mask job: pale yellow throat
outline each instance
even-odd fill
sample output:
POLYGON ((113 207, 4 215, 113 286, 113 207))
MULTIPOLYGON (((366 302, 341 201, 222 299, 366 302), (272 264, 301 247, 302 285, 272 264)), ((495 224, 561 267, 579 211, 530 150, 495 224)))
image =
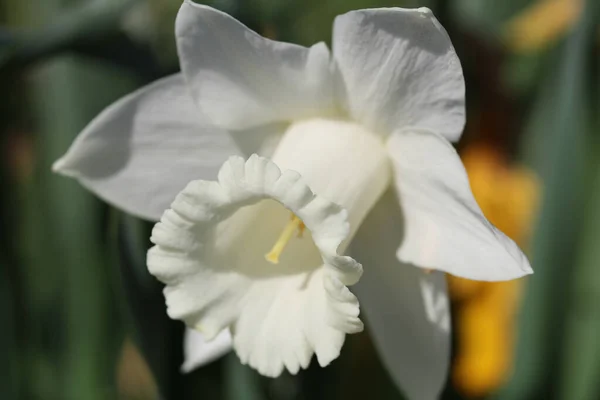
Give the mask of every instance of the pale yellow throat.
POLYGON ((301 219, 292 213, 291 218, 289 222, 285 227, 278 239, 270 251, 265 255, 265 259, 269 262, 273 264, 278 264, 280 255, 296 231, 297 231, 297 237, 301 238, 305 229, 305 226, 301 219))

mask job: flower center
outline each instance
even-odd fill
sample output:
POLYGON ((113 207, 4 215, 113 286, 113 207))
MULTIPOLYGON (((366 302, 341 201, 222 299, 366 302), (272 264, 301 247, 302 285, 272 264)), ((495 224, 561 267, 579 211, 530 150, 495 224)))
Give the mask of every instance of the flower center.
MULTIPOLYGON (((353 122, 328 119, 312 119, 294 122, 284 134, 272 157, 273 162, 281 168, 297 171, 315 193, 343 207, 348 213, 348 220, 350 224, 350 233, 348 239, 339 250, 343 252, 345 247, 368 212, 388 187, 391 180, 391 170, 384 142, 378 135, 353 122)), ((286 228, 277 243, 285 245, 295 230, 289 227, 292 233, 288 233, 286 228)))
POLYGON ((282 252, 283 251, 295 232, 297 231, 297 237, 301 238, 305 229, 305 226, 301 219, 292 213, 289 223, 285 227, 278 239, 270 251, 265 256, 266 260, 273 264, 279 264, 279 258, 282 252))

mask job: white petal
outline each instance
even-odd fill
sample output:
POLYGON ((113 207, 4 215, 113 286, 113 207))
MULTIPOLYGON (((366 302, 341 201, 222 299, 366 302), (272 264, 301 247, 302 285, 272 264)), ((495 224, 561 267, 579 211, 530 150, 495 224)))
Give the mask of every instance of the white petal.
POLYGON ((176 33, 181 67, 193 95, 202 112, 215 124, 227 129, 238 130, 275 122, 306 118, 317 115, 327 115, 335 111, 330 53, 325 44, 319 43, 309 49, 301 46, 269 40, 258 35, 230 16, 215 9, 186 0, 181 8, 176 21, 176 33))
POLYGON ((231 137, 244 156, 248 157, 254 154, 269 158, 272 156, 289 124, 285 123, 272 123, 265 125, 261 125, 257 127, 234 131, 228 131, 231 137))
POLYGON ((532 273, 528 260, 515 243, 491 224, 483 215, 473 196, 465 170, 454 148, 441 136, 425 131, 406 131, 393 134, 388 143, 388 148, 395 170, 395 182, 405 220, 403 240, 397 254, 401 261, 414 264, 421 267, 441 270, 457 276, 478 280, 491 281, 513 279, 532 273))
POLYGON ((184 342, 184 363, 181 368, 184 373, 190 372, 195 369, 211 362, 231 351, 232 345, 231 336, 229 330, 224 330, 220 333, 212 341, 206 341, 200 332, 188 328, 185 333, 184 342))
POLYGON ((81 132, 65 155, 53 165, 56 172, 73 177, 106 201, 134 215, 151 220, 158 220, 177 194, 192 179, 214 179, 222 163, 230 156, 240 153, 226 132, 202 122, 193 102, 186 89, 182 76, 178 74, 157 81, 125 97, 108 107, 81 132))
POLYGON ((398 127, 419 127, 439 132, 449 140, 454 141, 460 137, 465 123, 465 92, 462 68, 447 33, 427 8, 412 9, 390 8, 352 11, 337 17, 334 24, 333 51, 344 81, 349 110, 352 116, 376 132, 388 135, 398 127))
POLYGON ((148 267, 150 272, 166 284, 165 293, 169 315, 202 332, 208 341, 228 327, 233 335, 234 348, 241 360, 268 376, 277 376, 286 368, 293 373, 307 366, 314 352, 323 366, 338 356, 346 334, 362 330, 357 300, 345 286, 356 283, 362 272, 362 266, 352 259, 338 254, 337 249, 349 233, 347 213, 344 209, 312 193, 298 173, 289 170, 282 173, 274 163, 264 158, 253 156, 246 162, 237 156, 228 160, 219 171, 219 182, 193 181, 181 192, 153 230, 151 239, 156 245, 148 253, 148 267), (264 257, 289 219, 290 211, 304 222, 307 229, 302 239, 291 240, 277 265, 267 262, 264 257))
POLYGON ((398 261, 396 254, 397 246, 403 237, 401 212, 394 192, 390 190, 382 198, 363 223, 351 245, 351 254, 364 263, 365 271, 359 283, 353 288, 360 301, 370 335, 373 339, 383 362, 394 381, 410 400, 422 400, 437 399, 445 383, 449 365, 450 345, 450 315, 444 274, 437 272, 429 273, 398 261))

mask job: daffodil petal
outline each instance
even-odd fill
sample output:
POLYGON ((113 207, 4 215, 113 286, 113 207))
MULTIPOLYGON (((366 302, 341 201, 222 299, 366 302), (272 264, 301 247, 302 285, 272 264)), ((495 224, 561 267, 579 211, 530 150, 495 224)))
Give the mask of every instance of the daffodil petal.
POLYGON ((352 11, 337 17, 334 24, 333 39, 333 52, 343 78, 348 110, 353 117, 374 131, 390 135, 398 126, 424 128, 439 132, 450 141, 458 141, 465 123, 465 89, 461 64, 446 32, 428 8, 411 9, 393 8, 383 8, 352 11))
POLYGON ((271 157, 276 149, 289 125, 288 123, 276 122, 242 130, 228 131, 234 142, 244 156, 248 157, 255 154, 265 157, 271 157))
POLYGON ((346 210, 311 192, 297 172, 287 170, 283 172, 270 160, 253 155, 246 163, 239 157, 233 157, 223 164, 218 181, 192 181, 178 196, 153 229, 151 240, 156 245, 149 250, 147 260, 149 271, 166 284, 165 293, 168 314, 203 333, 205 340, 211 340, 226 328, 231 330, 234 348, 241 360, 267 376, 278 376, 286 367, 292 374, 307 366, 314 352, 320 364, 326 365, 338 356, 346 334, 362 330, 357 299, 345 286, 356 283, 362 272, 362 266, 351 258, 337 253, 338 248, 350 232, 346 210), (304 223, 307 229, 302 238, 290 242, 279 264, 274 265, 266 261, 264 255, 276 240, 282 228, 289 220, 290 211, 304 223))
POLYGON ((184 342, 184 362, 181 368, 183 372, 190 372, 195 369, 205 365, 219 358, 229 352, 232 348, 231 334, 228 329, 221 331, 212 341, 207 341, 200 332, 188 328, 185 333, 184 342))
POLYGON ((323 42, 309 48, 267 39, 254 32, 232 17, 213 8, 186 0, 181 7, 176 22, 176 35, 181 67, 196 102, 203 114, 215 124, 226 129, 235 130, 250 128, 273 122, 295 120, 317 116, 326 116, 335 109, 331 59, 329 51, 323 42))
POLYGON ((441 272, 428 273, 411 265, 399 262, 396 256, 397 246, 403 237, 402 218, 397 197, 390 189, 379 201, 363 223, 350 246, 350 254, 363 262, 366 270, 360 281, 353 289, 359 298, 368 329, 384 365, 399 388, 412 400, 433 400, 438 398, 446 380, 449 365, 450 345, 450 313, 445 278, 441 272))
POLYGON ((158 220, 177 194, 191 179, 214 179, 221 165, 228 157, 240 153, 228 134, 220 129, 202 122, 201 118, 185 86, 182 75, 178 74, 157 81, 123 98, 110 106, 94 119, 77 137, 66 154, 54 164, 53 169, 62 174, 76 178, 81 184, 109 203, 134 215, 150 220, 158 220))
POLYGON ((531 274, 532 270, 526 257, 514 242, 491 224, 484 216, 473 196, 465 170, 456 152, 450 143, 442 137, 432 132, 414 130, 397 132, 388 140, 388 150, 393 162, 396 187, 405 222, 403 239, 397 254, 400 261, 413 264, 428 269, 436 269, 466 278, 485 281, 508 280, 531 274))

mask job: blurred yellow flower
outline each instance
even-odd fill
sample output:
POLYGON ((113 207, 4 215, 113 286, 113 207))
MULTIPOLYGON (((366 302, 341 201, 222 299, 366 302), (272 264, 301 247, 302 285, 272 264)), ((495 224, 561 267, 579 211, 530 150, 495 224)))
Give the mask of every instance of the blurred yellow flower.
MULTIPOLYGON (((457 324, 458 351, 453 370, 453 381, 457 389, 465 395, 475 397, 487 394, 500 386, 508 376, 512 365, 515 321, 523 280, 517 280, 502 282, 481 282, 448 276, 451 294, 454 301, 458 302, 458 307, 455 317, 457 324)), ((540 189, 538 182, 534 174, 525 167, 511 165, 500 152, 488 145, 474 145, 469 147, 462 153, 463 162, 467 170, 474 195, 487 218, 521 246, 527 241, 537 207, 540 189)))
POLYGON ((516 52, 530 52, 543 49, 555 41, 568 32, 580 15, 584 1, 578 0, 539 0, 531 5, 511 19, 507 24, 504 37, 507 44, 510 49, 516 52))

